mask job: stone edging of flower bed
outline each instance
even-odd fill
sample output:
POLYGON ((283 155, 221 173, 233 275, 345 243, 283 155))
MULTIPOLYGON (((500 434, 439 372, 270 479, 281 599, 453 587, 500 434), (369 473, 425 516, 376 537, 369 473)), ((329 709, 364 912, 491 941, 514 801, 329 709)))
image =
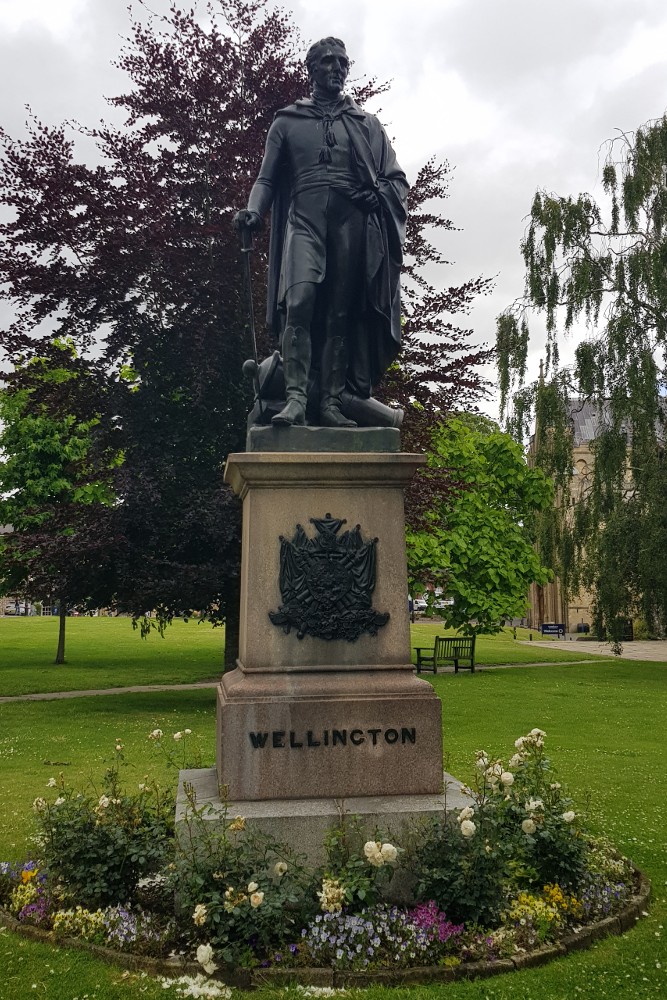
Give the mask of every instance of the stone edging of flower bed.
MULTIPOLYGON (((506 959, 465 963, 453 968, 438 966, 368 971, 340 971, 327 968, 284 968, 224 970, 214 977, 229 985, 248 990, 264 985, 284 986, 293 983, 322 987, 345 988, 363 988, 374 984, 392 986, 448 982, 461 979, 485 978, 505 972, 539 966, 573 951, 586 949, 596 941, 611 935, 619 935, 633 928, 650 901, 651 883, 641 872, 637 872, 639 880, 638 891, 619 914, 586 926, 561 938, 558 942, 506 959)), ((39 942, 87 951, 102 961, 132 970, 170 978, 201 973, 202 969, 197 963, 178 959, 157 959, 114 950, 87 942, 79 938, 56 938, 53 933, 22 923, 0 908, 0 926, 39 942)))

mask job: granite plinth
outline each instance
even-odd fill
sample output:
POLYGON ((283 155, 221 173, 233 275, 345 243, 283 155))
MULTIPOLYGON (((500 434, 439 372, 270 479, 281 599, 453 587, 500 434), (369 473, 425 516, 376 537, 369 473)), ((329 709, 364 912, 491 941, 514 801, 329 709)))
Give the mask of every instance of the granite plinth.
POLYGON ((344 798, 366 796, 436 795, 442 791, 442 735, 441 702, 431 685, 413 676, 409 664, 405 670, 305 673, 251 674, 239 669, 225 674, 218 689, 217 762, 218 778, 231 798, 252 801, 274 799, 344 798))
POLYGON ((411 660, 408 608, 403 490, 419 466, 425 463, 425 456, 387 453, 259 453, 239 453, 229 456, 225 472, 225 479, 243 500, 243 526, 240 616, 239 664, 245 671, 280 672, 335 670, 405 667, 411 660), (280 572, 281 536, 290 540, 300 524, 309 536, 316 534, 310 519, 323 517, 326 513, 345 520, 345 530, 360 524, 363 539, 376 538, 376 580, 372 598, 373 608, 390 618, 376 635, 364 634, 352 643, 343 638, 327 640, 307 635, 300 640, 273 624, 268 615, 281 607, 280 572))
POLYGON ((248 826, 270 835, 278 841, 287 843, 299 854, 305 854, 309 864, 320 865, 326 861, 323 846, 326 830, 340 824, 344 817, 358 816, 362 829, 373 840, 377 829, 401 846, 407 846, 413 837, 415 824, 444 816, 450 810, 458 810, 470 804, 470 798, 463 793, 461 783, 447 773, 440 772, 440 784, 444 791, 437 795, 416 794, 388 797, 382 796, 316 797, 305 799, 250 801, 221 797, 215 768, 181 771, 176 808, 176 834, 182 836, 187 826, 189 806, 185 785, 193 791, 198 809, 205 806, 204 815, 206 823, 221 824, 239 815, 244 817, 248 826))
POLYGON ((252 426, 248 432, 246 442, 246 452, 317 453, 398 453, 400 449, 400 431, 396 428, 383 427, 369 428, 336 428, 301 426, 252 426))

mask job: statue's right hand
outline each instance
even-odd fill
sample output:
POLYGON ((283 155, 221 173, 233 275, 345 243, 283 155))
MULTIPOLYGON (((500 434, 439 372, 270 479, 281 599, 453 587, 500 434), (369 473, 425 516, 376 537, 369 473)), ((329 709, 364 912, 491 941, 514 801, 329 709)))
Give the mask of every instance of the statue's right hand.
POLYGON ((246 209, 242 209, 235 214, 233 222, 234 227, 239 233, 243 229, 248 229, 253 232, 261 230, 263 224, 261 216, 257 213, 246 209))

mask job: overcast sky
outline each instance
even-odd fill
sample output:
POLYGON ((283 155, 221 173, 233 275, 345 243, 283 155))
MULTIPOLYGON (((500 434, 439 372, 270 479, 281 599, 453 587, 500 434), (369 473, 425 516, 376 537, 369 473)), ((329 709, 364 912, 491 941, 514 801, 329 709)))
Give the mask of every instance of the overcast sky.
MULTIPOLYGON (((667 5, 664 0, 442 0, 342 0, 327 5, 320 0, 285 0, 306 43, 330 33, 343 38, 355 63, 354 72, 393 80, 391 91, 381 98, 381 117, 395 141, 398 158, 411 179, 428 156, 446 158, 455 169, 450 198, 444 211, 463 232, 447 234, 441 247, 454 264, 443 280, 452 285, 477 275, 496 276, 495 292, 476 306, 468 320, 478 342, 494 342, 494 317, 523 291, 523 271, 518 246, 536 187, 574 196, 585 189, 599 196, 600 146, 619 129, 626 131, 665 112, 667 104, 667 5)), ((55 123, 71 117, 90 124, 110 114, 103 99, 125 89, 124 77, 110 65, 127 30, 127 0, 0 0, 0 125, 17 137, 22 131, 27 103, 44 122, 55 123)), ((534 373, 544 342, 535 323, 530 367, 534 373)), ((152 0, 153 11, 166 10, 167 0, 152 0)))

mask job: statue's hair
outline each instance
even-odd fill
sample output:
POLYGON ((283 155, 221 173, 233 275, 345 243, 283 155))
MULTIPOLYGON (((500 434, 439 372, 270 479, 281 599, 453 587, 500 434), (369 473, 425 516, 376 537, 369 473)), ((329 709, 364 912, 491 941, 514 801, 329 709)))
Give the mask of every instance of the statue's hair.
POLYGON ((309 77, 312 77, 312 70, 313 66, 317 60, 321 48, 336 46, 346 51, 345 43, 341 40, 332 36, 328 36, 319 40, 311 45, 306 55, 306 66, 308 71, 309 77))

